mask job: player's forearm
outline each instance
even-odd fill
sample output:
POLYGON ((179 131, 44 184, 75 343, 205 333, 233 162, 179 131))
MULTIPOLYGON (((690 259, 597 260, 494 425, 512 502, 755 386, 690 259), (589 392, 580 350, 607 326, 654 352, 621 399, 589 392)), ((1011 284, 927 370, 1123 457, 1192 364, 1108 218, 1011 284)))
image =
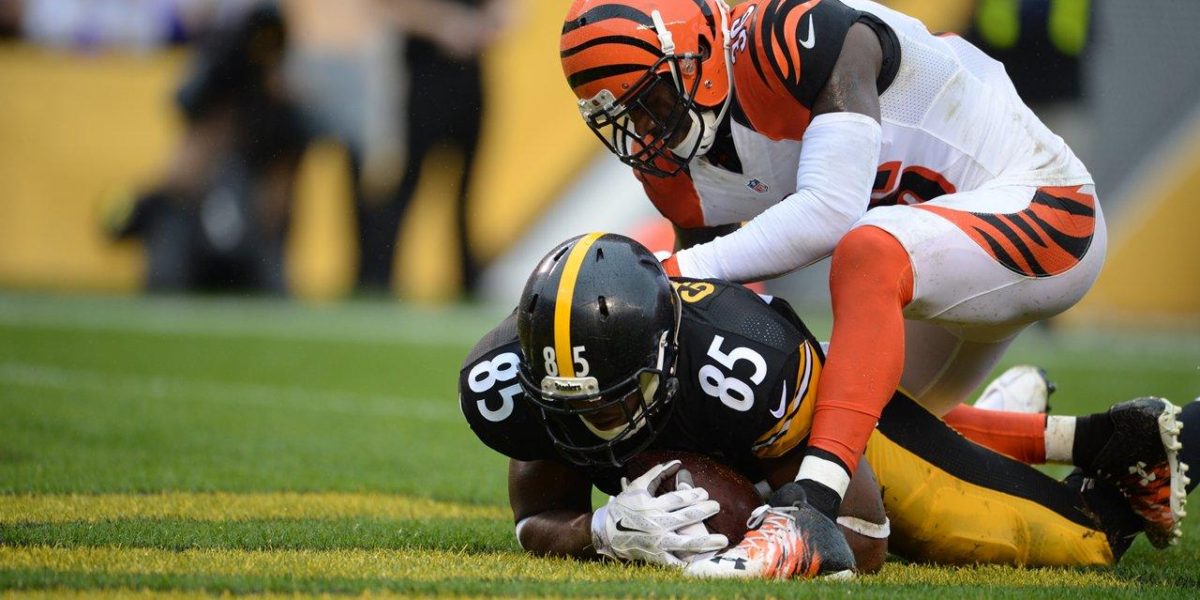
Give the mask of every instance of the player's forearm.
POLYGON ((840 239, 867 210, 880 150, 882 130, 878 122, 867 116, 855 113, 832 113, 815 118, 806 133, 797 176, 797 191, 762 213, 731 234, 704 244, 678 252, 677 259, 681 274, 688 277, 715 278, 741 282, 767 279, 801 268, 829 255, 840 239))
POLYGON ((524 518, 517 524, 517 538, 522 548, 531 553, 539 555, 570 557, 584 559, 593 559, 599 556, 593 547, 591 528, 592 514, 569 510, 552 510, 524 518))

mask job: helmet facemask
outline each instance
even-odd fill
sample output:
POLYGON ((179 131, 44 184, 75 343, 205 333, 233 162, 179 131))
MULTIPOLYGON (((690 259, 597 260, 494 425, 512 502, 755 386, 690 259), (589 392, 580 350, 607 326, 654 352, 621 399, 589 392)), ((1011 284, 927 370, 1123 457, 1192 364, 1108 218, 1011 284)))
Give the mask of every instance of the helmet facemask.
POLYGON ((652 14, 663 55, 619 98, 607 89, 600 90, 595 96, 579 101, 580 112, 590 129, 622 162, 648 174, 663 177, 672 176, 685 168, 695 157, 704 155, 715 141, 717 127, 727 113, 731 97, 732 76, 727 14, 722 5, 721 18, 724 48, 710 48, 707 40, 701 38, 699 48, 694 52, 676 53, 672 35, 656 9, 652 14), (703 106, 696 101, 702 85, 712 86, 704 77, 704 64, 714 51, 721 52, 725 63, 725 93, 718 106, 703 106))
POLYGON ((643 450, 658 436, 667 420, 678 385, 673 373, 676 353, 676 341, 670 332, 663 331, 660 338, 658 358, 654 367, 644 367, 615 385, 601 390, 595 377, 545 377, 536 385, 526 368, 521 368, 520 379, 526 395, 539 410, 541 418, 557 449, 566 458, 577 465, 618 467, 643 450), (602 427, 608 423, 593 423, 599 417, 612 421, 612 426, 602 427))
POLYGON ((673 175, 683 169, 692 159, 701 154, 701 141, 715 135, 705 135, 706 125, 714 120, 702 117, 702 113, 712 113, 699 106, 692 100, 700 84, 700 76, 694 79, 690 89, 683 89, 684 81, 658 74, 658 67, 667 62, 691 64, 689 68, 700 69, 698 63, 688 55, 664 57, 618 100, 606 89, 593 98, 580 102, 581 114, 592 131, 618 159, 640 171, 662 177, 673 175), (679 137, 682 127, 688 127, 686 135, 674 148, 668 145, 672 138, 679 137), (639 121, 647 131, 639 131, 639 121))

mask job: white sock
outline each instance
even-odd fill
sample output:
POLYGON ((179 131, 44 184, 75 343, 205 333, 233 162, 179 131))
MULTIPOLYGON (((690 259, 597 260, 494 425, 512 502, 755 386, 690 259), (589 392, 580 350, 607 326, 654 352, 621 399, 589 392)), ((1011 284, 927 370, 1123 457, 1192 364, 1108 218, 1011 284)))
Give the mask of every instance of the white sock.
POLYGON ((1047 420, 1044 435, 1046 461, 1063 464, 1072 464, 1072 451, 1076 427, 1076 417, 1070 416, 1047 416, 1047 420))

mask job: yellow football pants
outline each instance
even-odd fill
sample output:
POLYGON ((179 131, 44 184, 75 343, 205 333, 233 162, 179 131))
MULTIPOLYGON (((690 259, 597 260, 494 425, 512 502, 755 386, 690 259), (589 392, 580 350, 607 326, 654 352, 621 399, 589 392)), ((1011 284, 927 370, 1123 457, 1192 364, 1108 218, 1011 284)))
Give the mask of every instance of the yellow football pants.
POLYGON ((1079 493, 1034 469, 970 442, 909 399, 898 394, 885 410, 865 452, 877 477, 892 530, 889 546, 892 552, 910 560, 955 564, 998 564, 1034 566, 1093 566, 1114 564, 1114 556, 1104 532, 1097 529, 1094 520, 1083 512, 1079 493))

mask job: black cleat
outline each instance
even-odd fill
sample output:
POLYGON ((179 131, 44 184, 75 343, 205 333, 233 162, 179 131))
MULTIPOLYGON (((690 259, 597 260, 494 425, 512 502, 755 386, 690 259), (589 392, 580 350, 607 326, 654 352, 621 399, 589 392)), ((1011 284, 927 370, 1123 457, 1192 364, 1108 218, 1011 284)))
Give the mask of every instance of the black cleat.
POLYGON ((1143 520, 1145 533, 1154 547, 1163 548, 1176 542, 1182 534, 1179 524, 1186 514, 1184 509, 1186 502, 1187 466, 1178 460, 1179 436, 1182 426, 1175 418, 1181 409, 1163 398, 1145 397, 1115 405, 1109 410, 1114 432, 1092 462, 1090 469, 1096 477, 1114 486, 1126 497, 1132 510, 1143 520))

